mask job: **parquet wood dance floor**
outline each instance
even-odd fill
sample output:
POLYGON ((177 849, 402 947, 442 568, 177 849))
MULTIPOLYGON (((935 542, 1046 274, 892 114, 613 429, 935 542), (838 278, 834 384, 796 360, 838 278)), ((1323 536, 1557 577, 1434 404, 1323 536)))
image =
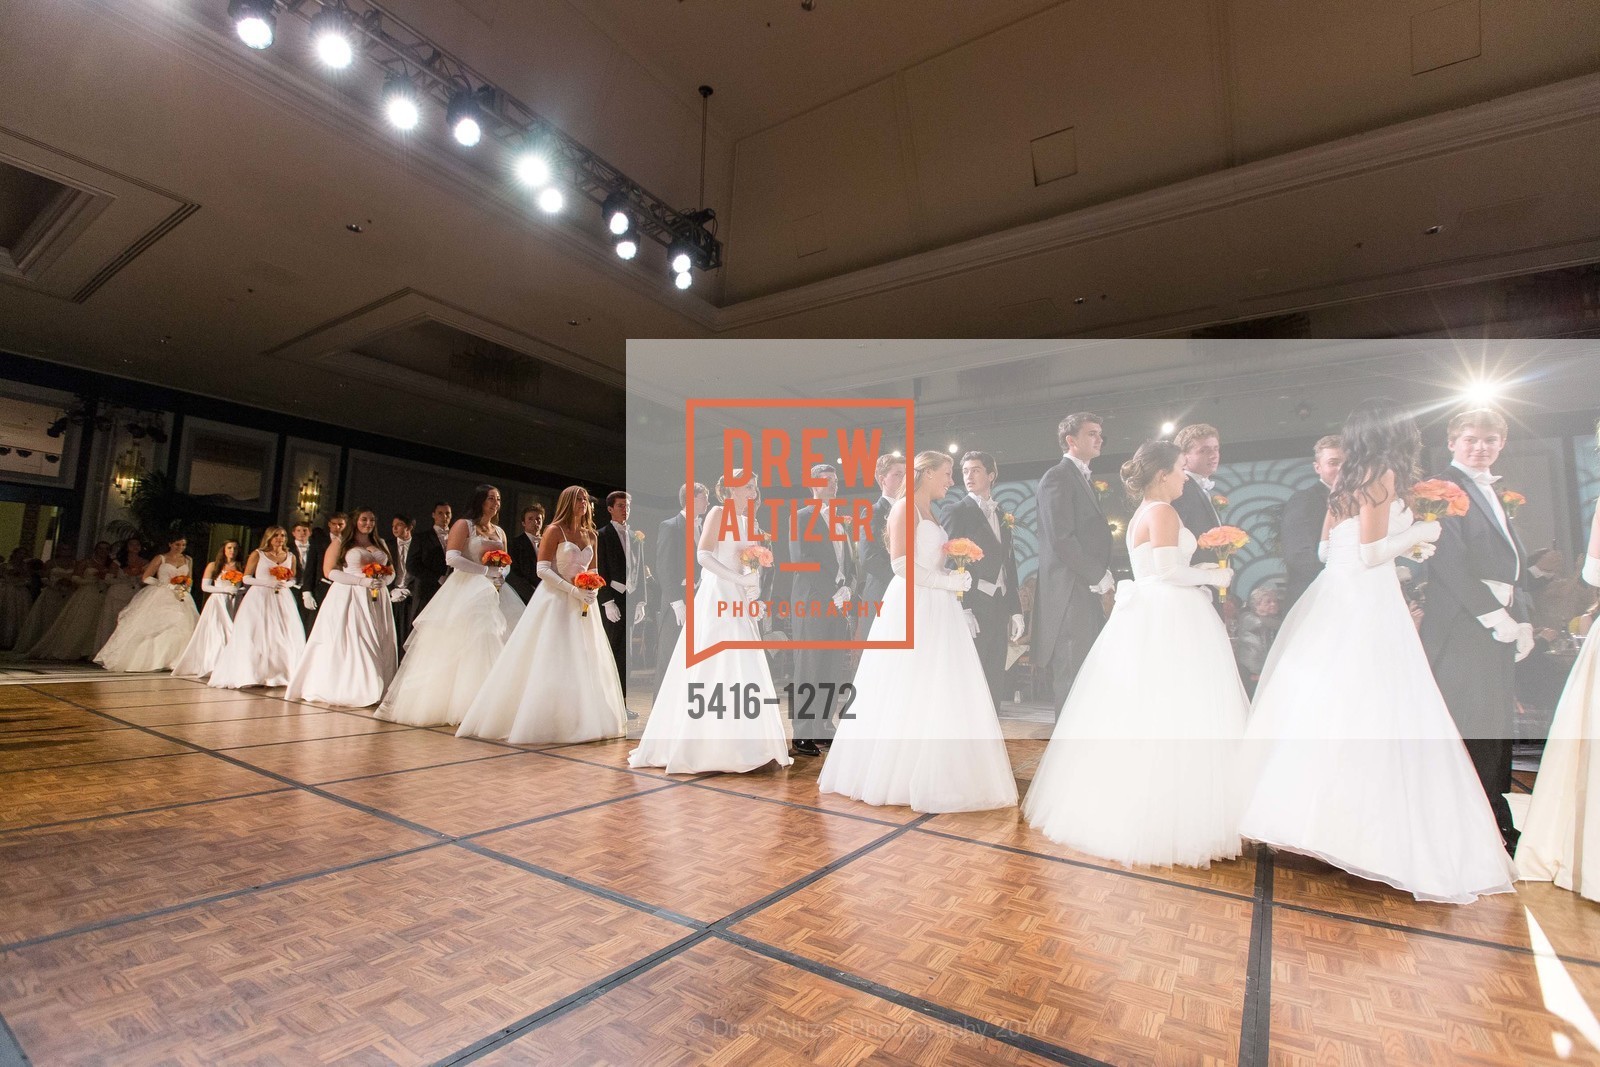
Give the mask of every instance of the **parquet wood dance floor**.
MULTIPOLYGON (((628 740, 569 746, 509 746, 375 721, 367 714, 285 701, 281 691, 220 692, 162 677, 87 677, 0 690, 0 1064, 456 1063, 769 1064, 1600 1064, 1600 907, 1544 884, 1461 908, 1426 904, 1300 858, 1262 853, 1206 870, 1118 868, 1051 844, 1007 811, 927 817, 817 793, 818 760, 741 775, 671 776, 627 769, 628 740)), ((1008 742, 1024 789, 1044 743, 1036 731, 1008 742)))

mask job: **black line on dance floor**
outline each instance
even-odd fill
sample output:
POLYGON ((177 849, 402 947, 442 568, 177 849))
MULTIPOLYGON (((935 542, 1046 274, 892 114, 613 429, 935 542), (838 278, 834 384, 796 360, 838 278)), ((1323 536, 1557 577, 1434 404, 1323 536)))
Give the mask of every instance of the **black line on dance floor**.
POLYGON ((661 792, 688 783, 666 782, 658 787, 621 795, 593 802, 576 807, 536 816, 484 830, 458 835, 456 841, 466 841, 502 832, 506 832, 522 828, 530 825, 560 818, 661 792))
POLYGON ((0 1067, 27 1067, 31 1063, 15 1034, 2 1015, 0 1015, 0 1067))
POLYGON ((1051 1061, 1083 1067, 1109 1067, 1107 1063, 1063 1047, 884 985, 732 931, 718 929, 715 936, 751 952, 908 1009, 968 1033, 974 1033, 1051 1061))
POLYGON ((571 875, 565 874, 496 850, 469 840, 461 839, 452 843, 479 856, 512 866, 527 873, 534 874, 660 919, 697 930, 702 930, 710 926, 706 921, 697 919, 571 875))
POLYGON ((1239 901, 1251 902, 1254 896, 1220 888, 1173 880, 1125 868, 1104 865, 1032 851, 1021 847, 992 842, 939 830, 928 829, 919 827, 917 832, 929 835, 1050 862, 1134 879, 1173 888, 1189 890, 1239 901))
POLYGON ((841 817, 874 824, 893 827, 905 824, 849 812, 836 811, 792 801, 755 794, 742 793, 732 789, 715 785, 712 780, 696 780, 682 783, 699 788, 742 799, 753 800, 795 808, 811 812, 841 817))
POLYGON ((1272 915, 1274 904, 1274 858, 1270 849, 1257 845, 1256 850, 1256 881, 1249 952, 1245 978, 1245 991, 1238 1061, 1239 1067, 1266 1067, 1269 1061, 1270 1043, 1271 968, 1273 944, 1272 935, 1272 915))
POLYGON ((411 768, 378 772, 325 781, 317 783, 318 787, 323 787, 403 774, 486 761, 502 759, 524 753, 516 751, 506 751, 487 756, 480 756, 459 760, 448 761, 411 768))

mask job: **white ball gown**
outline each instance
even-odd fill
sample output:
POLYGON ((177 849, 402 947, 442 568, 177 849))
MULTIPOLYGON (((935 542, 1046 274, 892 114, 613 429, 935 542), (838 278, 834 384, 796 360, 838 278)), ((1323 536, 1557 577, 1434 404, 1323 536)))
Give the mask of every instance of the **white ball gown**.
MULTIPOLYGON (((1436 685, 1401 588, 1393 558, 1373 567, 1361 561, 1358 518, 1349 518, 1331 530, 1326 568, 1292 609, 1263 668, 1243 747, 1249 796, 1240 825, 1240 835, 1273 847, 1312 856, 1366 879, 1384 882, 1421 900, 1465 904, 1480 895, 1512 891, 1513 868, 1471 760, 1436 685)), ((1391 537, 1414 524, 1410 510, 1395 500, 1388 516, 1391 537)))
POLYGON ((138 571, 110 580, 98 621, 95 642, 96 649, 103 647, 115 630, 121 612, 126 609, 142 586, 141 566, 138 571))
MULTIPOLYGON (((766 654, 762 649, 725 649, 687 668, 687 630, 681 630, 638 747, 628 756, 631 767, 662 767, 669 773, 744 772, 772 763, 785 767, 793 762, 766 654), (718 685, 723 688, 722 713, 707 711, 698 718, 692 717, 688 686, 698 682, 708 703, 718 685), (738 709, 755 708, 756 718, 731 717, 736 708, 734 690, 740 691, 738 709), (755 684, 756 705, 747 704, 744 687, 755 684)), ((752 540, 719 541, 712 564, 706 567, 693 604, 696 646, 703 649, 724 641, 760 641, 759 621, 746 614, 734 619, 726 610, 719 614, 718 606, 747 601, 761 594, 748 592, 730 577, 743 571, 738 554, 757 543, 752 540)))
MULTIPOLYGON (((914 566, 919 580, 915 592, 913 649, 866 649, 854 679, 855 696, 840 722, 819 777, 819 791, 841 794, 874 805, 904 805, 925 813, 994 809, 1017 803, 1015 781, 988 684, 956 592, 921 584, 921 576, 943 572, 945 532, 934 520, 919 517, 915 537, 914 566)), ((896 574, 884 592, 882 613, 872 624, 868 640, 903 640, 906 632, 906 578, 896 574)))
MULTIPOLYGON (((1237 858, 1241 850, 1238 826, 1241 804, 1238 751, 1249 708, 1226 629, 1215 610, 1206 578, 1217 574, 1189 565, 1197 544, 1194 535, 1181 525, 1176 548, 1157 549, 1147 542, 1130 548, 1134 581, 1118 583, 1116 605, 1078 673, 1022 808, 1028 823, 1058 843, 1121 864, 1208 866, 1212 860, 1237 858)), ((1129 521, 1130 534, 1152 505, 1145 504, 1129 521)))
POLYGON ((201 582, 207 598, 190 641, 173 665, 172 672, 175 677, 204 681, 210 676, 217 660, 225 649, 232 633, 233 621, 230 602, 241 586, 216 579, 206 579, 201 582))
POLYGON ((72 661, 91 657, 101 646, 95 644, 100 613, 103 607, 107 589, 106 581, 101 570, 91 565, 81 574, 70 579, 74 589, 59 614, 28 653, 30 658, 49 660, 72 661))
MULTIPOLYGON (((510 630, 521 613, 521 602, 509 585, 498 589, 487 575, 454 569, 424 610, 413 621, 405 656, 374 714, 377 718, 418 726, 459 723, 492 668, 510 630)), ((473 532, 463 555, 467 563, 478 564, 486 550, 504 549, 504 537, 482 537, 473 532)))
POLYGON ((254 574, 246 574, 247 589, 237 609, 229 641, 215 661, 207 684, 211 687, 237 689, 254 686, 275 687, 287 684, 305 649, 305 634, 298 610, 299 590, 287 581, 281 588, 270 572, 276 566, 291 566, 289 554, 276 563, 264 552, 259 552, 254 574))
MULTIPOLYGON (((387 590, 393 575, 374 589, 329 575, 335 580, 320 606, 302 658, 291 679, 286 695, 287 699, 315 701, 343 707, 366 707, 378 703, 397 671, 398 649, 393 613, 387 590)), ((343 570, 334 574, 352 576, 363 583, 367 581, 360 571, 369 564, 389 565, 389 556, 382 548, 351 546, 345 552, 343 570)))
MULTIPOLYGON (((1593 632, 1584 642, 1555 711, 1528 809, 1523 821, 1515 859, 1520 879, 1552 881, 1561 888, 1576 891, 1588 899, 1600 901, 1600 633, 1593 632)), ((1600 586, 1600 560, 1588 559, 1583 576, 1591 584, 1600 586)))
POLYGON ((8 564, 0 574, 0 650, 10 651, 15 647, 32 604, 32 598, 30 593, 25 569, 8 564))
MULTIPOLYGON (((541 582, 462 720, 457 736, 507 740, 513 743, 575 743, 625 735, 625 700, 601 618, 602 607, 596 602, 584 617, 581 604, 549 582, 541 582)), ((587 568, 595 550, 566 541, 556 548, 553 564, 558 574, 568 582, 587 568)))
POLYGON ((15 640, 14 651, 27 654, 51 626, 76 588, 71 582, 74 568, 53 566, 46 569, 42 577, 42 587, 38 596, 33 600, 15 640))
POLYGON ((115 632, 94 658, 108 671, 131 673, 167 670, 182 652, 196 628, 198 612, 188 590, 173 586, 170 579, 190 576, 191 564, 187 558, 177 567, 164 560, 158 566, 155 583, 143 587, 121 614, 115 632))

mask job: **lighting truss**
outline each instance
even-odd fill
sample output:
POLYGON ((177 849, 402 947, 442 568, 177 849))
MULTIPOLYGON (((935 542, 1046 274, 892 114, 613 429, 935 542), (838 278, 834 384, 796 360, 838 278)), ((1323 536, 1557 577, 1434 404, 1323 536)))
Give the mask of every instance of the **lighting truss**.
MULTIPOLYGON (((476 94, 484 138, 496 140, 510 153, 536 148, 547 158, 554 179, 600 205, 613 195, 624 197, 631 208, 636 233, 666 248, 681 240, 694 247, 694 267, 705 272, 721 267, 722 245, 706 225, 715 217, 709 209, 681 212, 628 177, 621 170, 570 137, 529 107, 379 4, 366 0, 343 0, 361 54, 389 74, 408 76, 419 98, 433 99, 443 113, 455 93, 465 90, 476 94)), ((305 0, 281 0, 285 11, 309 23, 323 5, 305 0)))

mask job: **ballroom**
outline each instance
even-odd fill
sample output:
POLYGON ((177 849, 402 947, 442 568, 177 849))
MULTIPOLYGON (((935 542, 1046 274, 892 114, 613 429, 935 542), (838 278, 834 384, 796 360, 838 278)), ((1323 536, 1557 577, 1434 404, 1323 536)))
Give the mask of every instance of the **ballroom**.
POLYGON ((115 1064, 1600 1064, 1600 654, 1587 643, 1600 592, 1600 16, 1584 0, 1152 0, 14 0, 0 6, 0 1065, 115 1064))

